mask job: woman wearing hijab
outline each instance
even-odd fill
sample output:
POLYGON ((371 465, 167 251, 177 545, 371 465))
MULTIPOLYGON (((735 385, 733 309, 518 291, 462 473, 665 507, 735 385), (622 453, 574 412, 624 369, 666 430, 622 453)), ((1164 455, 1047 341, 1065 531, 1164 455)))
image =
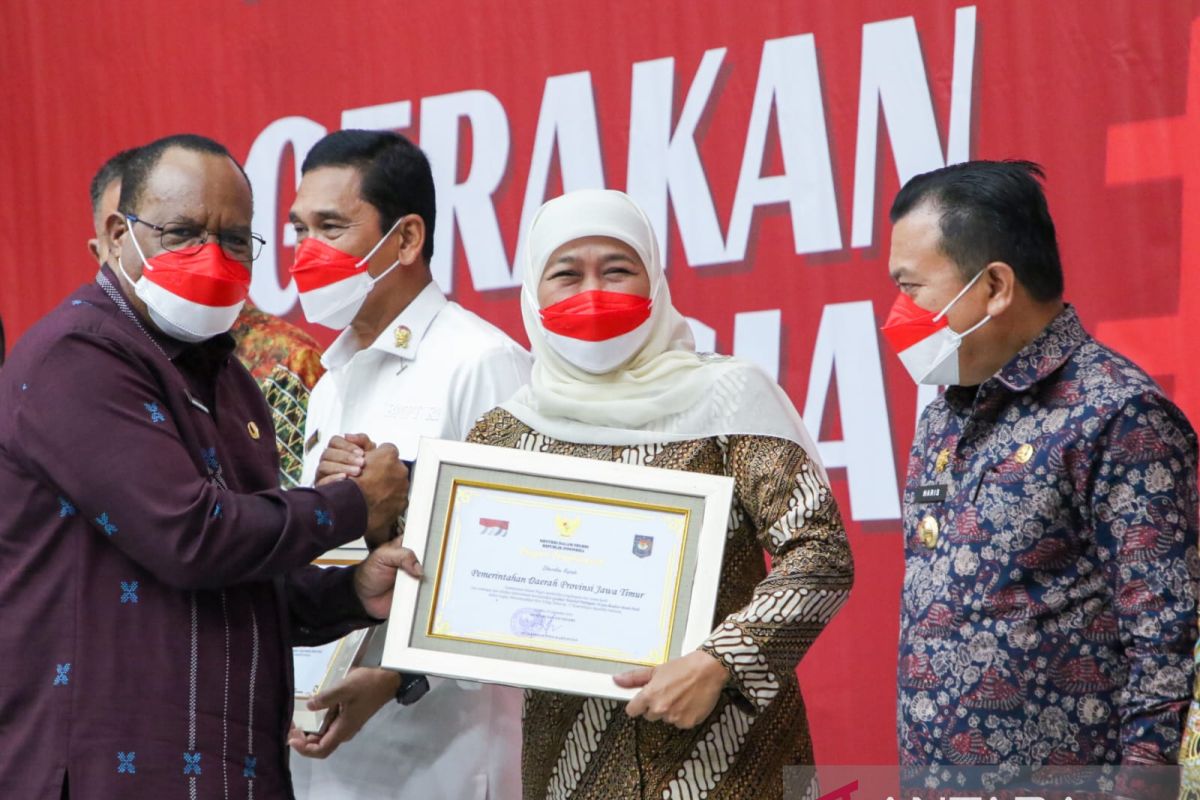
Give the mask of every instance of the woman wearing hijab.
POLYGON ((614 678, 621 686, 641 688, 630 703, 537 691, 526 693, 522 770, 525 800, 607 800, 639 797, 771 800, 782 796, 784 766, 813 763, 812 746, 794 669, 817 635, 846 599, 854 576, 851 555, 839 513, 814 446, 789 400, 774 382, 754 366, 736 359, 698 355, 684 318, 672 306, 654 234, 646 216, 624 193, 587 189, 545 203, 531 224, 521 306, 535 361, 530 382, 511 401, 482 417, 469 440, 492 445, 730 476, 736 481, 713 633, 700 649, 654 668, 635 670, 614 678), (766 571, 763 548, 772 555, 772 568, 766 571))

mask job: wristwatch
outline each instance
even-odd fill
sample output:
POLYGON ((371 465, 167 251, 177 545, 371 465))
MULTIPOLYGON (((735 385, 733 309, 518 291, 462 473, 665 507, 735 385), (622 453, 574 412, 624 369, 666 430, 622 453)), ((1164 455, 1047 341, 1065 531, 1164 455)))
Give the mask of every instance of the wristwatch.
POLYGON ((414 704, 419 700, 429 691, 430 687, 427 677, 423 674, 409 673, 400 673, 400 685, 395 696, 396 702, 405 706, 414 704))

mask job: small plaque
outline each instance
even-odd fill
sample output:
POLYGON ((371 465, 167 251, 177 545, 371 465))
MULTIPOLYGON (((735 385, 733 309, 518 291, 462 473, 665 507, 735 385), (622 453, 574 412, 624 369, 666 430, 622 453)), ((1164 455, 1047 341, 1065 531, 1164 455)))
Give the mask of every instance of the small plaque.
MULTIPOLYGON (((300 729, 307 733, 319 733, 323 728, 326 720, 327 710, 311 711, 307 708, 307 702, 314 696, 333 687, 344 679, 350 670, 360 664, 368 648, 373 628, 364 628, 352 632, 338 640, 317 646, 299 646, 293 648, 294 693, 293 722, 300 729)), ((327 556, 314 562, 320 566, 348 566, 362 559, 331 558, 327 556)))

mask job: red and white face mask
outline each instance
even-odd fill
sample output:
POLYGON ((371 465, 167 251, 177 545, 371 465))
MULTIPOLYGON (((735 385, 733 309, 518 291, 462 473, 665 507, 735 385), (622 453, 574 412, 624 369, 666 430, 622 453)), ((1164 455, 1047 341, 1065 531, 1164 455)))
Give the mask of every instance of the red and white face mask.
POLYGON ((132 242, 143 262, 142 276, 135 282, 130 279, 118 257, 118 266, 127 281, 133 285, 135 295, 142 300, 154 325, 170 337, 187 342, 200 342, 226 332, 232 327, 249 293, 251 274, 244 264, 228 257, 216 242, 206 243, 195 252, 188 254, 165 251, 147 260, 136 238, 130 231, 132 242))
POLYGON ((957 333, 950 329, 946 315, 953 306, 984 274, 985 270, 980 272, 939 312, 928 311, 919 307, 903 292, 898 296, 881 331, 915 381, 920 384, 949 386, 958 385, 960 372, 957 355, 963 339, 991 320, 990 314, 963 333, 957 333))
POLYGON ((540 310, 539 315, 547 342, 561 357, 580 369, 593 374, 608 373, 623 365, 639 351, 650 335, 652 302, 649 298, 636 295, 598 290, 593 290, 576 294, 540 310))
POLYGON ((296 283, 303 312, 307 321, 337 330, 343 329, 351 323, 375 285, 400 263, 397 259, 378 276, 372 277, 368 271, 368 262, 404 218, 400 217, 367 254, 360 258, 310 236, 301 241, 296 248, 294 262, 289 271, 296 283))

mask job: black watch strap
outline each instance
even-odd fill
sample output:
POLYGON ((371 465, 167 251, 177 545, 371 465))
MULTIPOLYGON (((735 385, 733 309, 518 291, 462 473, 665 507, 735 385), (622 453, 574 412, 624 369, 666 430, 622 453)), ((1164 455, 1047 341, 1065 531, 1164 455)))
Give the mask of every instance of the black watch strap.
POLYGON ((400 673, 400 685, 396 693, 396 701, 402 705, 410 705, 417 702, 429 691, 430 687, 427 677, 423 674, 407 673, 400 673))

